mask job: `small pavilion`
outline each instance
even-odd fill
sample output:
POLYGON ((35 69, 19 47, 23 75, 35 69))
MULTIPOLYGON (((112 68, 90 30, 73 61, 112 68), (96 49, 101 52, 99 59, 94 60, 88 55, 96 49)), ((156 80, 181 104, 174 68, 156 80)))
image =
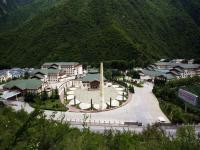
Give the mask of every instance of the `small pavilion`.
MULTIPOLYGON (((93 89, 99 89, 100 87, 100 73, 96 71, 92 72, 90 72, 85 76, 81 79, 82 83, 84 88, 93 89)), ((104 83, 106 81, 105 77, 104 79, 104 83)))

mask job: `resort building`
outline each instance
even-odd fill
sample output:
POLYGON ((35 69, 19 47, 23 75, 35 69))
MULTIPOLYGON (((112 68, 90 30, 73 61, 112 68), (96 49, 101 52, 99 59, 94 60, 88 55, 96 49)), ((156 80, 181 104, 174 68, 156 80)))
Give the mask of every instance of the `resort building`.
MULTIPOLYGON (((81 79, 82 83, 82 88, 93 89, 99 89, 100 87, 100 73, 96 70, 92 69, 91 68, 86 76, 85 76, 81 79)), ((107 84, 105 83, 106 79, 104 77, 104 83, 107 84)))
POLYGON ((6 80, 6 75, 4 73, 0 73, 0 83, 7 81, 6 80))
POLYGON ((150 81, 154 81, 155 78, 164 78, 169 81, 170 80, 176 79, 174 78, 176 77, 170 74, 168 74, 164 72, 157 70, 152 70, 144 69, 141 71, 139 71, 140 77, 141 80, 150 81))
POLYGON ((60 70, 56 69, 36 69, 32 71, 31 74, 32 77, 30 78, 34 79, 38 79, 45 83, 46 82, 58 82, 60 78, 61 77, 63 76, 62 72, 60 70))
POLYGON ((4 82, 12 79, 16 79, 24 76, 25 70, 20 68, 11 68, 13 69, 8 69, 0 70, 0 82, 4 82))
POLYGON ((14 100, 19 96, 23 96, 27 93, 40 93, 44 88, 42 82, 42 81, 34 79, 29 79, 27 80, 13 80, 7 83, 3 86, 3 91, 4 89, 3 95, 1 97, 5 99, 9 99, 14 100))
POLYGON ((153 68, 161 69, 165 70, 164 69, 166 70, 167 68, 168 70, 173 68, 173 67, 177 66, 178 63, 168 62, 158 62, 152 65, 149 65, 153 68))
POLYGON ((83 76, 82 83, 84 88, 93 89, 99 89, 100 83, 100 74, 87 74, 84 78, 83 76))
POLYGON ((0 82, 4 82, 12 79, 12 74, 8 71, 10 70, 0 70, 0 82))
POLYGON ((68 76, 75 76, 79 77, 83 75, 83 69, 82 65, 77 62, 47 62, 49 63, 44 63, 41 68, 44 69, 55 69, 62 70, 62 72, 63 72, 68 76))
POLYGON ((163 75, 162 76, 166 77, 167 80, 177 79, 181 78, 192 77, 197 75, 198 77, 200 74, 200 65, 198 64, 192 64, 192 59, 190 63, 180 63, 184 61, 183 59, 175 59, 169 62, 162 62, 160 61, 154 64, 150 65, 146 68, 141 71, 140 72, 141 78, 145 79, 149 79, 154 80, 155 77, 159 76, 163 75))
POLYGON ((198 64, 180 64, 176 66, 169 70, 170 71, 166 74, 171 74, 175 76, 177 77, 175 78, 181 78, 192 77, 196 75, 200 75, 200 65, 198 64))

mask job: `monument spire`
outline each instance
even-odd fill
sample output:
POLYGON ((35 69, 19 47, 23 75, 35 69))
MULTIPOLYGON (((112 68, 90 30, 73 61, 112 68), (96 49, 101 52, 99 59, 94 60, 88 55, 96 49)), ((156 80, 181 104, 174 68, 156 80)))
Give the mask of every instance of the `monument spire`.
POLYGON ((103 110, 104 100, 104 79, 103 66, 103 62, 101 62, 100 67, 100 94, 101 100, 100 105, 100 109, 103 110))

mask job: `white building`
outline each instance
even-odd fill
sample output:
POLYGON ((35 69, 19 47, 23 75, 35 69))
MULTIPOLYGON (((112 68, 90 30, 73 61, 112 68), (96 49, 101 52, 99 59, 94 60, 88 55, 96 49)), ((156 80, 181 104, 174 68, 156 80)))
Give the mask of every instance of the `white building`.
POLYGON ((60 78, 61 77, 62 77, 61 71, 57 69, 36 69, 32 71, 31 75, 32 77, 31 76, 32 80, 34 78, 41 80, 43 82, 58 82, 60 78))
POLYGON ((0 82, 4 82, 12 79, 12 74, 10 74, 9 70, 2 70, 0 73, 0 82))
POLYGON ((78 76, 78 77, 83 75, 83 69, 82 65, 77 62, 47 62, 49 63, 44 63, 41 68, 44 69, 58 69, 63 71, 63 73, 64 71, 66 75, 71 76, 78 76))
POLYGON ((197 75, 198 77, 200 74, 200 65, 198 64, 180 64, 176 66, 171 69, 168 73, 169 74, 171 74, 177 77, 177 78, 181 78, 192 77, 197 75))

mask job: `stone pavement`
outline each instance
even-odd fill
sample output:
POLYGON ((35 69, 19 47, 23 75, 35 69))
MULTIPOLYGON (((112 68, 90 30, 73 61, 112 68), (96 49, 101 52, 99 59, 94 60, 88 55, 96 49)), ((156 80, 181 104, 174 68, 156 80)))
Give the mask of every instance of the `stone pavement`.
MULTIPOLYGON (((89 103, 89 104, 91 103, 91 99, 93 100, 93 104, 100 104, 101 102, 100 92, 99 90, 95 90, 89 91, 87 89, 83 89, 79 88, 75 90, 75 93, 76 99, 80 100, 83 103, 89 103)), ((119 95, 117 90, 115 88, 111 87, 106 87, 104 88, 105 96, 105 102, 110 102, 110 98, 114 99, 113 100, 119 95)))
MULTIPOLYGON (((152 92, 152 88, 153 88, 152 84, 144 84, 144 87, 142 88, 135 87, 135 93, 129 103, 117 109, 112 110, 108 111, 93 113, 87 113, 88 117, 88 121, 89 120, 93 122, 109 122, 113 123, 116 122, 120 123, 129 122, 140 122, 144 125, 155 123, 157 120, 158 122, 158 117, 162 117, 165 118, 166 122, 169 123, 169 122, 168 118, 164 115, 159 106, 158 100, 156 98, 153 94, 152 92)), ((54 112, 56 116, 52 119, 59 120, 64 117, 64 120, 67 121, 74 120, 78 121, 82 121, 85 113, 75 112, 61 112, 57 111, 56 113, 53 111, 45 110, 44 112, 48 119, 49 118, 51 117, 54 112)), ((17 110, 24 108, 25 111, 30 112, 34 110, 29 105, 22 102, 18 102, 15 107, 14 104, 12 107, 17 110)))

